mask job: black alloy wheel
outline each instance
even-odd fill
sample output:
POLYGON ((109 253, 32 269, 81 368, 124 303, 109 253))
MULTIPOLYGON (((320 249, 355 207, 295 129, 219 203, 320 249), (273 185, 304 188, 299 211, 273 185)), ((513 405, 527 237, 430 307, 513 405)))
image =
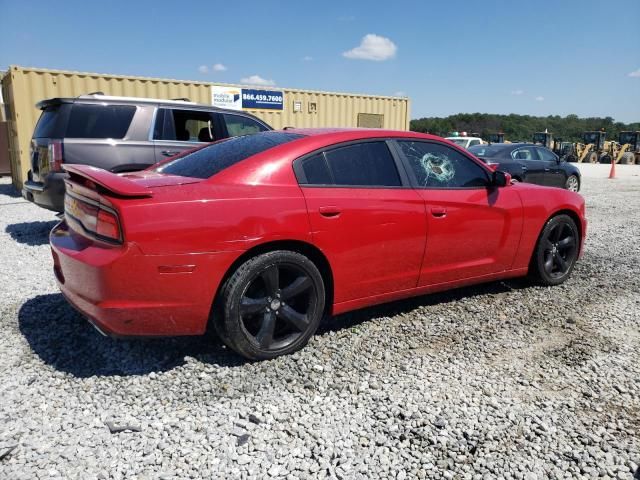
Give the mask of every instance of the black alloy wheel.
POLYGON ((545 226, 540 236, 533 255, 530 270, 531 277, 540 284, 547 285, 557 285, 564 282, 571 274, 578 256, 580 244, 580 237, 578 229, 573 219, 565 214, 552 217, 545 226))
POLYGON ((240 354, 254 360, 266 359, 290 353, 302 347, 316 330, 324 312, 325 292, 322 277, 316 266, 306 257, 296 252, 284 251, 274 251, 249 259, 228 280, 223 291, 224 311, 224 319, 217 319, 218 329, 221 337, 226 344, 240 354))

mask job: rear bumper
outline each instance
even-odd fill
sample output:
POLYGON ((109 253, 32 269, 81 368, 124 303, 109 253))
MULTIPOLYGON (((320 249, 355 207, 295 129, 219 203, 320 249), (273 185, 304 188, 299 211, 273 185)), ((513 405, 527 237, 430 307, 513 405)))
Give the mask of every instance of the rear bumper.
POLYGON ((54 263, 54 272, 63 295, 79 311, 102 333, 112 336, 166 336, 203 334, 206 330, 213 300, 221 279, 237 254, 233 252, 209 254, 161 255, 145 255, 134 243, 116 247, 100 244, 73 232, 64 221, 55 226, 50 235, 50 241, 54 263))
POLYGON ((64 201, 65 187, 64 180, 67 176, 65 172, 57 173, 52 173, 47 175, 44 182, 37 182, 32 180, 31 172, 28 173, 28 180, 23 184, 22 195, 23 197, 41 207, 58 212, 64 212, 64 201))

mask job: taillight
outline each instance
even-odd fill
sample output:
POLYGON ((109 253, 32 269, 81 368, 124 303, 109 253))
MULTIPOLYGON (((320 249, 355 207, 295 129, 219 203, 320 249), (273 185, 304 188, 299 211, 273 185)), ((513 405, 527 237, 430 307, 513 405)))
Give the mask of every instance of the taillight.
POLYGON ((97 215, 96 229, 96 233, 101 236, 118 241, 121 239, 120 229, 118 219, 116 215, 100 208, 97 215))
POLYGON ((62 140, 49 140, 48 152, 50 172, 51 171, 59 172, 62 171, 63 155, 63 144, 62 140))

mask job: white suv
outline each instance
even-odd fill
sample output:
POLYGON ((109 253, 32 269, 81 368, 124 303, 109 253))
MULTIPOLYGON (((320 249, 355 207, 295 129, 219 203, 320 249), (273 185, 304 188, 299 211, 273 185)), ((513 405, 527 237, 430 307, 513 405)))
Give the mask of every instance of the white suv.
POLYGON ((446 137, 446 139, 454 143, 463 148, 468 149, 469 147, 486 143, 481 138, 477 137, 464 137, 458 136, 456 137, 446 137))

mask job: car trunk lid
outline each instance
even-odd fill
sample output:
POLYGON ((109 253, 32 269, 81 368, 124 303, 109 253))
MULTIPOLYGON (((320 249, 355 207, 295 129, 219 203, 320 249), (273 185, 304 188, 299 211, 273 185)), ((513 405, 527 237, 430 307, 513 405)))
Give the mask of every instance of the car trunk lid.
POLYGON ((147 199, 153 197, 154 192, 157 188, 202 182, 201 179, 160 174, 153 172, 142 172, 123 175, 86 165, 64 165, 64 170, 69 174, 69 178, 65 181, 66 192, 65 199, 65 217, 70 227, 75 231, 87 237, 110 243, 118 244, 124 242, 124 233, 121 226, 121 209, 124 203, 115 199, 127 201, 137 199, 147 199))

